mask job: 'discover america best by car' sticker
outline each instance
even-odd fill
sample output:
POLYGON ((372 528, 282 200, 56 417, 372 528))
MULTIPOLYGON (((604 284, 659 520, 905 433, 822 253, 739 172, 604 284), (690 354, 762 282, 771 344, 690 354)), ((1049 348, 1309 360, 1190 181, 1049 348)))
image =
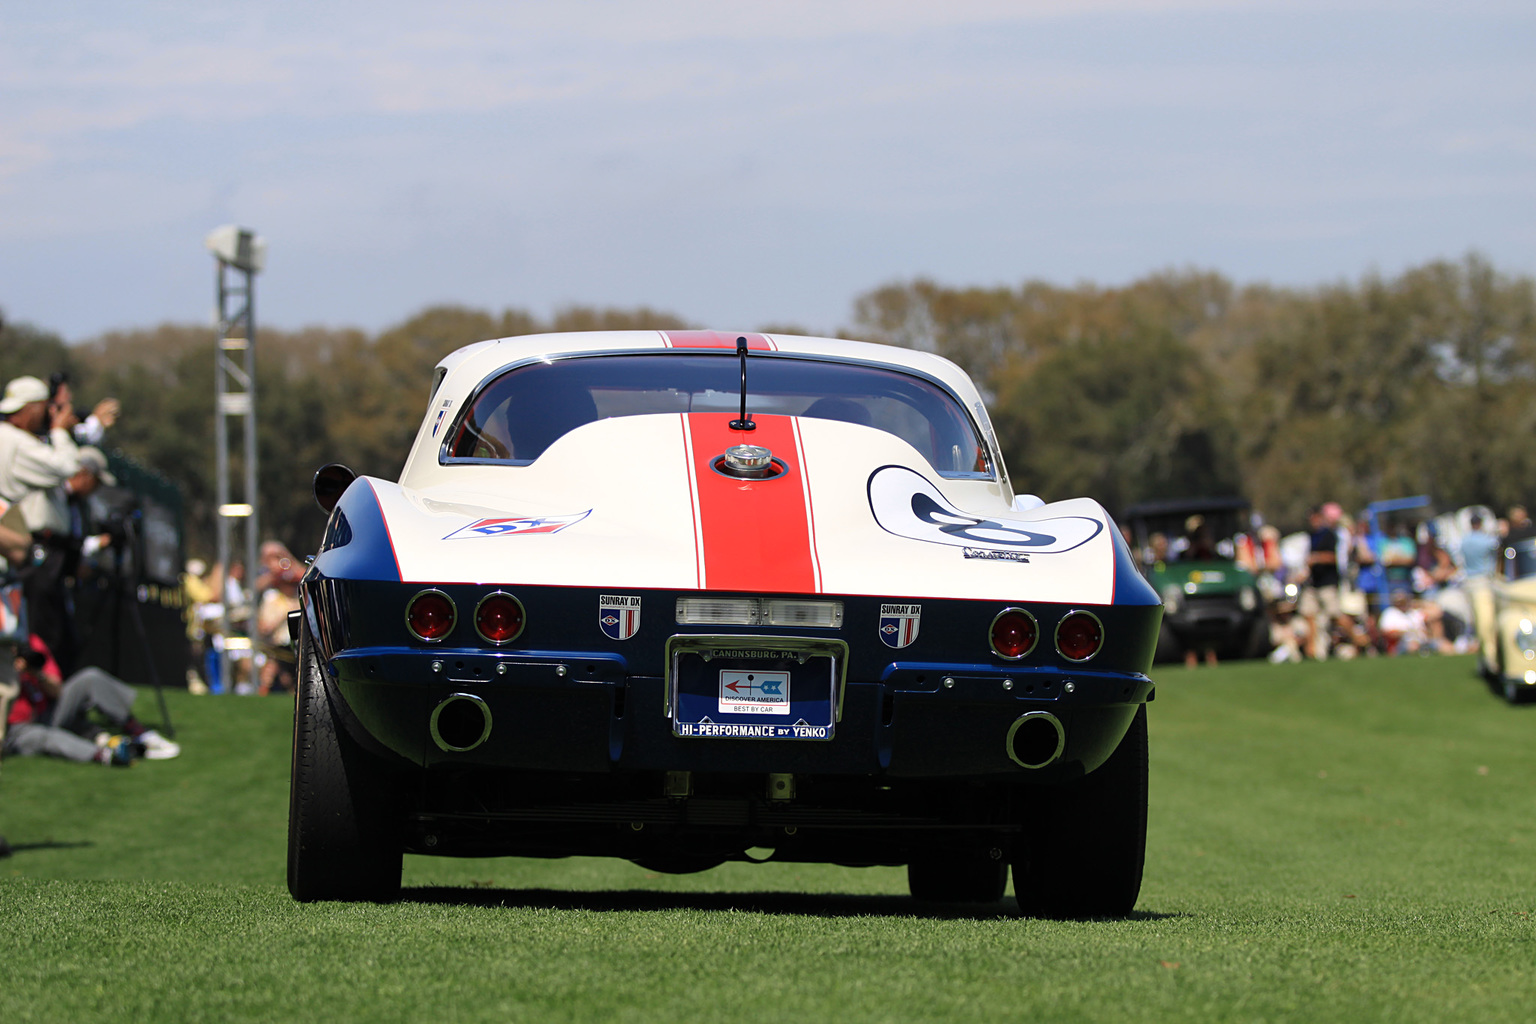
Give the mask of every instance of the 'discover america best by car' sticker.
POLYGON ((886 604, 882 603, 880 609, 878 632, 881 640, 886 646, 899 649, 907 647, 917 638, 920 625, 921 604, 886 604))
POLYGON ((639 628, 642 598, 638 595, 599 595, 599 625, 604 634, 613 640, 627 640, 635 635, 639 628))
POLYGON ((923 475, 903 466, 887 465, 876 470, 868 479, 867 490, 871 511, 878 524, 888 532, 909 539, 963 548, 965 557, 1001 561, 1028 562, 1029 555, 1062 554, 1089 542, 1105 529, 1102 521, 1084 515, 1025 521, 990 519, 957 509, 923 475))
POLYGON ((445 536, 443 540, 494 537, 510 535, 541 534, 557 533, 590 515, 591 509, 578 513, 565 515, 526 517, 481 518, 457 529, 445 536))
POLYGON ((790 714, 790 674, 784 671, 738 670, 722 670, 719 674, 719 690, 718 711, 722 713, 785 715, 790 714))

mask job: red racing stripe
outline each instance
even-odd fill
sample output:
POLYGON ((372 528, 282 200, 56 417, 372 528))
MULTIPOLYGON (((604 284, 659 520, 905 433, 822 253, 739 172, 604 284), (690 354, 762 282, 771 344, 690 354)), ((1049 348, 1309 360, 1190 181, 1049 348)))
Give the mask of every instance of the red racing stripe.
POLYGON ((736 350, 738 337, 747 338, 748 349, 752 351, 775 351, 776 347, 770 338, 761 334, 746 334, 712 331, 667 331, 663 333, 670 348, 703 348, 736 350))
POLYGON ((697 534, 704 560, 702 587, 711 590, 787 593, 814 593, 819 591, 808 512, 802 459, 791 417, 773 415, 756 417, 757 429, 751 433, 729 430, 728 423, 736 417, 727 413, 687 414, 691 464, 697 491, 697 534), (742 480, 721 475, 711 465, 727 448, 744 442, 769 448, 789 472, 771 480, 742 480))

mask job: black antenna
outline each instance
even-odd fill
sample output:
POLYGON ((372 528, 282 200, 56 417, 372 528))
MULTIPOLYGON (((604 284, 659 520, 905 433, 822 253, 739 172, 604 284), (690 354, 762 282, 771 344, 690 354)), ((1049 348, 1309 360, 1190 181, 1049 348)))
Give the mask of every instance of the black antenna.
POLYGON ((737 352, 740 362, 740 418, 729 422, 728 427, 733 430, 751 431, 756 429, 756 425, 751 419, 747 412, 747 393, 746 372, 748 345, 746 337, 740 336, 737 340, 737 352))

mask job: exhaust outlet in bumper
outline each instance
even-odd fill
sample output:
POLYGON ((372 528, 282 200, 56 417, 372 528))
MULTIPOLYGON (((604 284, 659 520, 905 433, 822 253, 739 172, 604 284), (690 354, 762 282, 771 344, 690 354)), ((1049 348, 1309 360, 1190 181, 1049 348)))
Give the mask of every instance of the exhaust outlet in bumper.
POLYGON ((492 730, 492 714, 486 702, 479 697, 469 693, 453 693, 443 700, 432 711, 429 724, 431 739, 444 752, 465 752, 473 750, 485 742, 492 730))
POLYGON ((1065 730, 1059 719, 1048 711, 1030 711, 1014 721, 1008 731, 1005 743, 1006 751, 1010 759, 1023 768, 1032 770, 1046 767, 1056 761, 1063 753, 1065 746, 1065 730))

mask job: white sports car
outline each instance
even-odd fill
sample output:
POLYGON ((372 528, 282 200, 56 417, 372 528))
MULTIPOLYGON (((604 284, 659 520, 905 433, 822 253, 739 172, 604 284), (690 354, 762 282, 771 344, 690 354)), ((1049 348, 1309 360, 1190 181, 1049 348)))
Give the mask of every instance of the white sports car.
POLYGON ((297 899, 390 899, 399 893, 403 855, 617 856, 659 871, 694 872, 768 848, 773 860, 908 866, 912 895, 929 901, 1001 900, 1010 864, 1020 908, 1041 915, 1122 915, 1133 909, 1142 876, 1147 792, 1146 705, 1162 607, 1103 508, 1086 497, 1049 504, 1013 493, 980 394, 959 367, 935 355, 838 339, 671 331, 545 335, 486 341, 454 352, 436 368, 428 407, 398 482, 359 476, 333 465, 316 474, 316 495, 331 516, 304 582, 288 866, 289 889, 297 899))

